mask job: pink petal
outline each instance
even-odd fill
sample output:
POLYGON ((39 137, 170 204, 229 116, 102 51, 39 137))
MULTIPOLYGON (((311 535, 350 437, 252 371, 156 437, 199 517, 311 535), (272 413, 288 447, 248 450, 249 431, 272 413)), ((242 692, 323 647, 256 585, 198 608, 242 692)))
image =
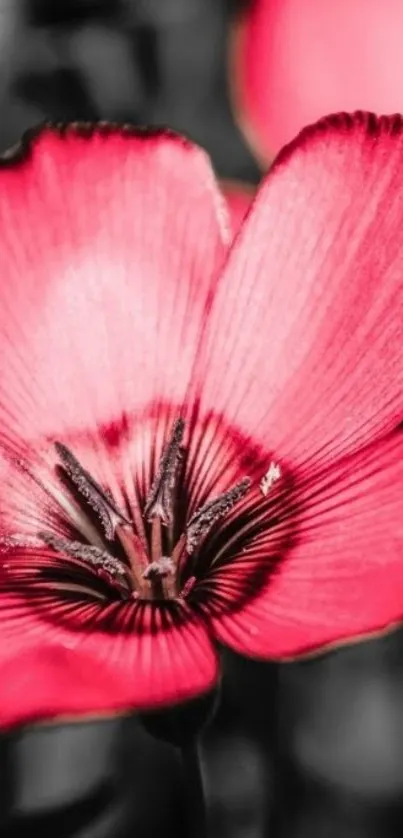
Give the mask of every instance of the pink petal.
POLYGON ((256 192, 256 188, 250 184, 234 181, 221 181, 220 185, 226 200, 230 215, 232 232, 235 234, 239 231, 252 203, 256 192))
POLYGON ((401 360, 403 309, 403 251, 400 243, 403 226, 403 135, 401 119, 360 115, 333 117, 308 130, 282 154, 260 191, 239 237, 235 242, 213 302, 194 378, 202 414, 214 409, 231 426, 268 452, 267 458, 285 462, 291 471, 305 463, 317 469, 387 433, 403 418, 403 366, 401 360))
MULTIPOLYGON (((2 685, 2 696, 0 704, 0 726, 4 727, 63 716, 77 716, 126 710, 158 708, 192 698, 212 688, 218 678, 218 660, 207 631, 201 620, 194 615, 186 604, 177 602, 168 607, 132 602, 117 602, 105 604, 89 597, 67 596, 48 591, 29 575, 27 557, 14 550, 9 559, 9 567, 1 577, 0 616, 2 639, 0 650, 0 677, 2 685), (25 586, 22 581, 25 572, 25 586)), ((36 572, 41 563, 39 556, 34 556, 36 572)))
MULTIPOLYGON (((227 594, 226 568, 222 570, 223 591, 220 598, 220 579, 215 580, 215 591, 213 625, 220 641, 245 654, 260 657, 289 657, 388 628, 403 618, 403 435, 401 429, 386 439, 324 471, 319 479, 302 481, 296 491, 297 509, 295 520, 294 543, 275 564, 271 564, 267 548, 271 534, 263 538, 260 546, 261 560, 268 560, 266 583, 254 598, 237 611, 233 610, 227 594)), ((246 578, 247 555, 241 557, 240 575, 237 581, 237 561, 233 563, 231 580, 240 587, 246 578)), ((259 551, 258 542, 252 551, 251 569, 259 551)))
POLYGON ((72 126, 64 130, 47 128, 26 145, 20 160, 8 158, 0 174, 0 350, 4 359, 0 376, 0 433, 35 441, 48 434, 62 435, 116 420, 157 400, 178 404, 183 400, 214 279, 225 255, 229 236, 225 206, 204 153, 179 138, 159 133, 149 134, 105 126, 72 126))
POLYGON ((290 141, 301 128, 331 112, 365 109, 381 113, 403 112, 401 29, 403 24, 403 6, 398 0, 351 0, 347 3, 340 2, 324 3, 318 0, 253 0, 234 41, 233 58, 234 100, 240 123, 259 158, 267 163, 284 144, 290 141))

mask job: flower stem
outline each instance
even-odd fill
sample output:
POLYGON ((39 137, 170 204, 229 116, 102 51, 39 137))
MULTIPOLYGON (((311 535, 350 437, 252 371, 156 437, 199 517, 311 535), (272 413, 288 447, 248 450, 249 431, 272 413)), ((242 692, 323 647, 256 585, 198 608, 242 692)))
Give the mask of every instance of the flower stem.
POLYGON ((189 834, 190 838, 206 838, 207 833, 206 810, 198 743, 196 739, 189 744, 185 745, 181 748, 187 795, 187 805, 189 834))

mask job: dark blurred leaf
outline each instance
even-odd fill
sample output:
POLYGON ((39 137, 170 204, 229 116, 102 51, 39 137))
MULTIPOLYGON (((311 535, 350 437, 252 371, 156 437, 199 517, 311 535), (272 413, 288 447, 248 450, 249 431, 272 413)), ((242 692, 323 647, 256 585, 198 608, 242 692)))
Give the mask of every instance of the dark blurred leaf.
POLYGON ((56 121, 95 120, 99 117, 86 91, 79 73, 72 69, 60 68, 51 73, 30 73, 19 77, 14 84, 15 93, 23 100, 41 108, 48 118, 56 121))

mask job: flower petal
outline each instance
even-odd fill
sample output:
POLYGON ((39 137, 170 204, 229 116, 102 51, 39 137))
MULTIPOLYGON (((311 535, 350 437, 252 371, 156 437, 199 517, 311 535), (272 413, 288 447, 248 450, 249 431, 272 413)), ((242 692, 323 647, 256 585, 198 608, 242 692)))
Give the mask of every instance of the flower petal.
MULTIPOLYGON (((52 592, 26 574, 27 556, 14 549, 9 558, 9 569, 2 572, 0 596, 0 621, 2 629, 2 641, 0 649, 0 677, 2 685, 2 696, 0 704, 0 726, 4 728, 14 725, 59 717, 128 710, 158 708, 193 698, 211 688, 218 678, 218 659, 205 626, 184 603, 160 605, 118 601, 106 604, 95 598, 52 592)), ((35 568, 41 564, 35 555, 35 568)))
MULTIPOLYGON (((219 580, 216 585, 214 628, 220 641, 245 654, 260 657, 286 657, 298 655, 331 644, 382 630, 403 619, 403 433, 400 429, 387 439, 373 445, 324 472, 319 480, 303 483, 297 491, 297 514, 294 544, 273 567, 268 568, 266 583, 252 601, 236 612, 230 610, 225 591, 226 576, 224 568, 222 574, 224 586, 220 614, 217 604, 220 593, 219 580)), ((242 557, 238 587, 245 577, 246 557, 242 557)), ((264 538, 261 545, 261 561, 267 556, 267 545, 264 538)), ((231 576, 236 581, 236 561, 231 576)))
POLYGON ((250 208, 256 192, 256 188, 251 184, 245 183, 238 181, 231 181, 226 180, 219 182, 226 200, 231 220, 231 227, 234 234, 238 232, 250 208))
POLYGON ((228 424, 267 449, 291 468, 310 462, 322 466, 390 431, 403 417, 403 367, 401 359, 403 304, 403 249, 400 242, 403 223, 403 124, 400 117, 382 118, 361 114, 332 117, 307 130, 281 155, 257 197, 232 250, 211 308, 196 376, 201 414, 212 408, 225 417, 228 424))
POLYGON ((240 124, 251 146, 259 158, 267 164, 275 153, 306 125, 333 111, 362 108, 381 113, 403 112, 403 93, 401 83, 403 64, 400 35, 403 23, 403 6, 398 0, 353 0, 347 2, 324 3, 319 0, 255 0, 249 6, 234 39, 232 54, 233 71, 230 78, 233 82, 233 100, 240 124))
POLYGON ((0 171, 0 271, 0 352, 7 360, 0 373, 0 435, 38 440, 45 435, 98 427, 157 400, 179 403, 184 397, 215 275, 225 256, 229 233, 225 206, 204 153, 180 138, 159 132, 151 134, 102 125, 44 129, 21 148, 18 156, 9 154, 0 171))

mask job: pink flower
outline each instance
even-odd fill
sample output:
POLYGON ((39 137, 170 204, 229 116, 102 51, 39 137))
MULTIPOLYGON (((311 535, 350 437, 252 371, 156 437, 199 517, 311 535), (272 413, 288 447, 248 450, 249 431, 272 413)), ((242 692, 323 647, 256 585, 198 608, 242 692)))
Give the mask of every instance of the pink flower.
POLYGON ((382 113, 403 112, 403 55, 401 47, 401 35, 403 23, 403 5, 397 0, 350 0, 346 2, 322 2, 318 0, 252 0, 234 40, 232 71, 234 101, 241 125, 259 159, 265 164, 305 126, 331 112, 365 109, 382 113))
POLYGON ((403 127, 401 118, 332 117, 305 132, 279 156, 231 249, 226 208, 204 154, 181 139, 159 133, 138 134, 103 126, 42 130, 19 156, 4 161, 0 175, 0 334, 2 357, 0 380, 0 631, 0 722, 4 726, 51 717, 165 706, 203 693, 216 684, 219 674, 216 641, 254 657, 284 659, 391 626, 403 616, 403 468, 401 423, 403 416, 402 314, 403 300, 403 127))

